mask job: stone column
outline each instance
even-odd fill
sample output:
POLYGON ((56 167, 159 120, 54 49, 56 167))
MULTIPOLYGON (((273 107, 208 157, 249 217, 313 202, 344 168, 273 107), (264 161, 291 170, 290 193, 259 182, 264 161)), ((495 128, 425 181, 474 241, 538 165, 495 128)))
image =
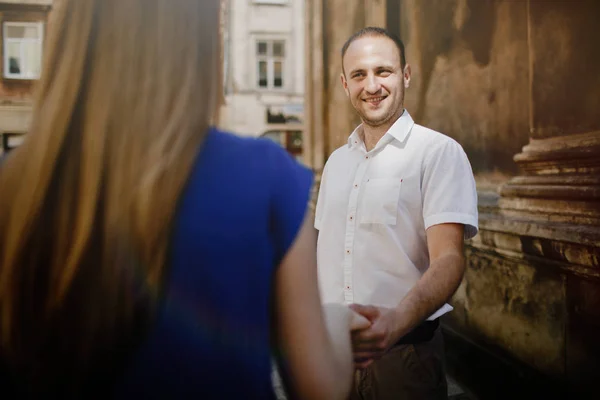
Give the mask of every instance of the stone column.
POLYGON ((322 0, 306 0, 305 5, 305 91, 304 110, 305 128, 303 142, 304 146, 303 155, 305 162, 315 170, 321 170, 324 164, 324 153, 323 144, 324 140, 322 114, 323 91, 322 74, 318 72, 323 70, 323 59, 322 55, 323 41, 322 0))
POLYGON ((594 0, 543 2, 529 1, 530 91, 531 110, 530 125, 530 142, 514 159, 524 172, 502 188, 500 206, 503 213, 518 218, 525 216, 545 227, 547 232, 537 234, 539 246, 535 252, 547 260, 567 263, 566 286, 566 373, 568 381, 577 386, 591 387, 600 377, 600 55, 598 49, 598 21, 600 17, 600 3, 594 0))
POLYGON ((597 22, 600 17, 600 4, 592 0, 579 1, 529 2, 530 114, 530 143, 514 158, 524 173, 503 187, 501 203, 507 214, 520 215, 524 213, 528 218, 592 226, 600 225, 600 100, 600 53, 598 49, 598 39, 597 22))
POLYGON ((454 318, 458 326, 504 349, 513 356, 544 372, 565 380, 573 390, 588 391, 600 380, 600 73, 597 22, 600 18, 600 3, 594 0, 541 2, 530 0, 528 6, 529 81, 530 141, 514 159, 522 172, 502 187, 496 204, 480 200, 480 233, 468 247, 469 267, 464 285, 458 293, 459 313, 454 318))

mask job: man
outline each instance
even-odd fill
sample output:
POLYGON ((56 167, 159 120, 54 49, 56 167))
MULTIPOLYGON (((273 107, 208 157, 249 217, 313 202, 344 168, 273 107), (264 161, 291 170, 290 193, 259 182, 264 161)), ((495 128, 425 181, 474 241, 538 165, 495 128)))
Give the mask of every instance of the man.
POLYGON ((411 70, 405 60, 404 47, 401 41, 380 28, 366 28, 351 36, 342 49, 342 86, 363 123, 350 135, 348 142, 333 153, 325 165, 316 210, 315 227, 319 230, 318 249, 318 266, 322 301, 352 304, 352 308, 370 320, 371 326, 352 335, 356 371, 352 399, 439 399, 447 397, 442 342, 438 318, 453 308, 445 303, 457 289, 464 273, 463 240, 477 234, 477 196, 471 167, 462 147, 451 138, 416 124, 403 106, 405 90, 410 86, 411 70))

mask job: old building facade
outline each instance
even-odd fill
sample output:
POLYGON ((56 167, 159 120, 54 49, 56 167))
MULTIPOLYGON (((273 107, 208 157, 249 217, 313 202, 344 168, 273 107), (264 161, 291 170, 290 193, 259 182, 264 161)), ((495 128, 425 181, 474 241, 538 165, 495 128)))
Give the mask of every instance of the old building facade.
POLYGON ((27 131, 30 123, 34 85, 40 77, 44 40, 48 18, 52 5, 52 0, 1 0, 0 5, 0 51, 1 57, 0 74, 0 152, 6 151, 19 143, 23 134, 27 131))
MULTIPOLYGON (((305 66, 304 61, 304 0, 224 0, 224 68, 225 104, 221 111, 221 127, 243 135, 257 136, 270 132, 274 134, 288 130, 292 134, 289 139, 296 141, 296 147, 301 149, 301 135, 303 116, 305 66)), ((288 143, 288 148, 294 147, 294 143, 288 143)))

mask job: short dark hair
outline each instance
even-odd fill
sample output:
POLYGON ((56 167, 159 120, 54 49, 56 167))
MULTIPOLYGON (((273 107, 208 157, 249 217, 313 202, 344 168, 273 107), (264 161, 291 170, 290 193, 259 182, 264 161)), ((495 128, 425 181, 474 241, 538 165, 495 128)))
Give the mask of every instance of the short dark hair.
POLYGON ((363 37, 374 36, 381 36, 386 37, 392 40, 396 45, 399 51, 401 64, 401 67, 404 68, 406 64, 405 49, 404 44, 401 39, 387 30, 383 28, 377 27, 366 27, 356 32, 347 40, 343 46, 341 51, 342 61, 342 69, 343 67, 343 59, 350 45, 354 41, 363 37))

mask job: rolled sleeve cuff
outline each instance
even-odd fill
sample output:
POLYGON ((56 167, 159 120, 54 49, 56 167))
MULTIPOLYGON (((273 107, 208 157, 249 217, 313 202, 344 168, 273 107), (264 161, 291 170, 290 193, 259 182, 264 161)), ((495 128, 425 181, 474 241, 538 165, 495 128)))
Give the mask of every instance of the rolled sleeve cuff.
POLYGON ((428 216, 424 221, 425 223, 425 230, 432 226, 447 223, 458 223, 464 225, 464 236, 465 240, 469 239, 475 236, 478 232, 478 222, 477 217, 469 214, 448 212, 428 216))
POLYGON ((429 317, 427 319, 428 321, 432 321, 438 318, 447 313, 451 312, 454 308, 450 305, 446 303, 442 307, 429 317))
POLYGON ((320 230, 321 230, 321 220, 319 219, 315 219, 314 226, 315 229, 320 230))

